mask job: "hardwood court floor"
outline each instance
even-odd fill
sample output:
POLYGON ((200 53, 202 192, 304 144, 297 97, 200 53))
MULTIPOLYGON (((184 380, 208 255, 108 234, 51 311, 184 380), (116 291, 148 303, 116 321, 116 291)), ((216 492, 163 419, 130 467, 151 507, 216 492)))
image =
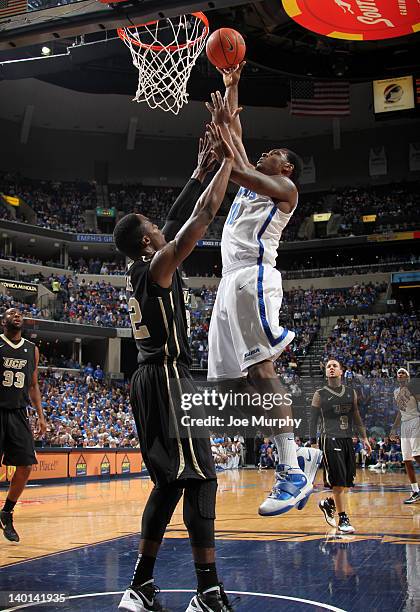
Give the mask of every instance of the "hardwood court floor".
MULTIPOLYGON (((0 567, 60 552, 138 533, 142 511, 152 486, 150 479, 137 479, 71 484, 27 488, 15 511, 15 524, 22 541, 18 546, 12 546, 0 535, 0 567)), ((329 528, 317 506, 322 495, 319 474, 317 489, 303 511, 293 510, 280 517, 264 518, 257 515, 257 508, 272 487, 274 471, 238 470, 221 473, 218 477, 217 538, 224 540, 303 542, 323 539, 329 528)), ((401 503, 410 494, 404 473, 376 473, 358 470, 357 481, 358 485, 348 497, 348 512, 356 529, 354 541, 371 540, 393 543, 416 544, 420 530, 420 505, 406 506, 401 503)), ((187 534, 182 521, 182 506, 178 505, 166 535, 171 538, 185 538, 187 534)), ((4 500, 7 491, 0 488, 0 500, 4 500)))

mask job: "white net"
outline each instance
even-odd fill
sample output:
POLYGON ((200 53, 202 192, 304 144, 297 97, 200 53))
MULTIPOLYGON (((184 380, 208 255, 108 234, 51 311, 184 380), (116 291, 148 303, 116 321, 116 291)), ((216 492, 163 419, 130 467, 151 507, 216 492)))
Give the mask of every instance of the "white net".
POLYGON ((157 108, 177 114, 188 101, 187 84, 193 67, 205 44, 209 30, 207 18, 201 13, 194 13, 173 18, 119 29, 118 34, 130 50, 134 65, 139 71, 138 87, 134 100, 138 102, 146 102, 152 108, 157 108))

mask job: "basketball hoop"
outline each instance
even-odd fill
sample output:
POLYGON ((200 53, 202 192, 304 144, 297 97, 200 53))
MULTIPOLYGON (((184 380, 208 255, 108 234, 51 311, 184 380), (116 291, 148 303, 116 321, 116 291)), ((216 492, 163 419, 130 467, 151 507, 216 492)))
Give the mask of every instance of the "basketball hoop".
POLYGON ((138 87, 134 100, 138 102, 146 102, 152 108, 157 108, 177 114, 184 104, 188 102, 187 84, 193 67, 205 44, 209 31, 209 25, 207 17, 201 12, 197 12, 173 18, 167 18, 142 24, 124 27, 117 30, 118 35, 130 50, 134 65, 139 71, 138 87))

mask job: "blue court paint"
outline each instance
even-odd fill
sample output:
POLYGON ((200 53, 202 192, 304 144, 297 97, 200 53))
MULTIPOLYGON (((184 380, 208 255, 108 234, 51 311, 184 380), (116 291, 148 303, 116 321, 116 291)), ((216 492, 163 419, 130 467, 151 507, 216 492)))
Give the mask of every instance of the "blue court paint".
MULTIPOLYGON (((420 545, 382 543, 381 538, 359 541, 329 536, 306 542, 217 540, 219 575, 224 582, 226 590, 244 593, 237 608, 238 612, 268 612, 282 610, 289 612, 311 612, 337 608, 349 612, 391 612, 420 609, 420 545)), ((64 611, 102 612, 115 611, 121 595, 131 576, 137 555, 138 536, 128 536, 99 544, 13 565, 0 569, 1 590, 50 591, 63 592, 76 597, 67 603, 19 608, 39 612, 64 611), (84 594, 91 597, 77 597, 84 594)), ((157 565, 156 582, 162 589, 185 590, 189 592, 162 593, 161 599, 174 612, 184 611, 195 586, 194 570, 188 540, 168 538, 164 542, 157 565)))

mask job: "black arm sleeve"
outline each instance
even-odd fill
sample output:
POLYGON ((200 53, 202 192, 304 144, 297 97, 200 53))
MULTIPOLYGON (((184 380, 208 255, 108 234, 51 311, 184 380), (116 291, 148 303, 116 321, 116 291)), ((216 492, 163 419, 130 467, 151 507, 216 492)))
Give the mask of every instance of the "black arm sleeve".
POLYGON ((172 240, 180 229, 189 218, 200 195, 202 190, 202 184, 199 180, 191 178, 181 192, 172 206, 167 216, 166 222, 162 231, 165 237, 168 242, 172 240))
POLYGON ((309 435, 311 444, 316 444, 317 442, 317 434, 318 422, 320 414, 320 410, 317 408, 312 407, 311 409, 309 429, 309 435))

